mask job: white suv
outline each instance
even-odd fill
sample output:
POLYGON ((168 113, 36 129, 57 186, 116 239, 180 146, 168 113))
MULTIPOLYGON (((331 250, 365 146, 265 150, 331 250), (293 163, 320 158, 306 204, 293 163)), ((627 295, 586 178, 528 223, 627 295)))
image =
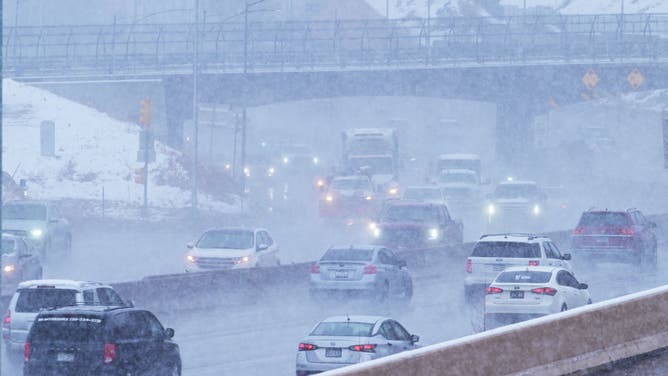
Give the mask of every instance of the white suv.
POLYGON ((512 266, 546 266, 561 267, 573 273, 572 267, 569 262, 571 255, 567 254, 562 255, 557 247, 548 237, 530 234, 483 234, 475 245, 471 255, 466 261, 465 296, 467 303, 484 302, 485 290, 499 273, 512 266))
POLYGON ((19 284, 11 299, 3 320, 2 333, 8 355, 16 357, 16 353, 21 354, 29 331, 35 318, 40 311, 65 306, 84 305, 107 306, 122 306, 133 305, 124 301, 111 286, 95 282, 67 280, 53 280, 46 279, 25 281, 19 284))

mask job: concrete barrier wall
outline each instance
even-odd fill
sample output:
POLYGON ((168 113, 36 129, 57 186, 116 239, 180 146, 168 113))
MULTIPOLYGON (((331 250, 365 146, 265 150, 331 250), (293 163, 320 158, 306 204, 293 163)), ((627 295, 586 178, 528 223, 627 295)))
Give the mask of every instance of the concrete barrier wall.
POLYGON ((432 375, 562 375, 590 368, 668 347, 668 285, 662 287, 526 322, 513 325, 369 362, 323 373, 328 376, 341 375, 354 376, 432 375))

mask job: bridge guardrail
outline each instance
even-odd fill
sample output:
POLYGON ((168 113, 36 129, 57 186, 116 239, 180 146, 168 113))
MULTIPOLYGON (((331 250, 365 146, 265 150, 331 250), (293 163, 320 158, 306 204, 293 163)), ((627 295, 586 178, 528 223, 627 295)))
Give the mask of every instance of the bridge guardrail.
POLYGON ((194 24, 190 23, 146 24, 141 23, 73 26, 11 27, 3 28, 3 72, 13 77, 51 71, 74 72, 85 70, 99 71, 112 74, 185 68, 191 66, 196 36, 198 40, 198 59, 203 69, 237 72, 245 67, 249 70, 278 70, 344 69, 358 67, 421 66, 494 62, 523 63, 533 61, 611 61, 623 59, 644 59, 650 61, 668 57, 668 14, 634 14, 621 17, 617 15, 567 16, 535 15, 531 16, 467 18, 463 17, 429 18, 272 22, 250 22, 247 34, 242 22, 194 24))

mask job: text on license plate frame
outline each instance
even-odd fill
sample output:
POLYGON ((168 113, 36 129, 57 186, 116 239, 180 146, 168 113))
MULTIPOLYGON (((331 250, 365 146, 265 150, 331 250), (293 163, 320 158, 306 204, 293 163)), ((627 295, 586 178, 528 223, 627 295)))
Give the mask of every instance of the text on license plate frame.
POLYGON ((347 271, 336 271, 335 274, 335 278, 348 278, 349 275, 347 271))
POLYGON ((57 352, 56 360, 59 362, 73 362, 74 360, 74 355, 73 353, 69 353, 59 352, 58 354, 57 352))
POLYGON ((510 298, 515 299, 524 299, 524 291, 510 291, 510 298))
POLYGON ((338 348, 326 348, 325 351, 325 356, 331 358, 336 357, 338 358, 342 356, 342 349, 338 348))

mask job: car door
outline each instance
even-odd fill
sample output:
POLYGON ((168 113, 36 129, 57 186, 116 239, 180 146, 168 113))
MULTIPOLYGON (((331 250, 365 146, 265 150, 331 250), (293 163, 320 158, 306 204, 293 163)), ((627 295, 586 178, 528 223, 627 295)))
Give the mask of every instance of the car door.
POLYGON ((151 371, 158 375, 165 374, 166 367, 169 363, 167 362, 172 353, 171 345, 171 341, 166 341, 164 328, 156 317, 150 312, 146 311, 142 311, 142 324, 146 326, 147 336, 145 342, 145 354, 147 366, 151 371))
POLYGON ((569 309, 576 307, 577 303, 574 302, 573 289, 571 285, 571 281, 567 277, 568 273, 564 270, 560 270, 557 274, 556 279, 557 284, 559 285, 557 290, 561 295, 564 303, 567 307, 569 309))
POLYGON ((277 265, 278 263, 278 255, 279 247, 278 245, 270 235, 267 231, 263 231, 265 241, 268 246, 269 244, 268 253, 270 256, 270 265, 277 265))
POLYGON ((403 347, 401 341, 399 341, 390 320, 385 320, 381 325, 379 331, 384 339, 385 340, 378 344, 377 345, 376 351, 382 356, 392 355, 401 351, 403 347))
POLYGON ((555 251, 550 242, 546 241, 542 242, 543 250, 544 248, 546 258, 545 261, 547 265, 561 267, 562 265, 562 261, 560 255, 556 252, 555 251))
POLYGON ((395 260, 389 253, 386 249, 381 249, 378 253, 378 263, 377 267, 381 275, 381 277, 389 282, 390 291, 390 295, 398 295, 401 291, 400 281, 398 280, 399 272, 399 268, 395 260))
POLYGON ((572 289, 572 297, 573 305, 568 306, 573 308, 581 306, 586 305, 589 299, 589 295, 587 289, 579 289, 580 283, 570 272, 566 272, 566 279, 569 285, 572 289))
POLYGON ((637 211, 635 214, 635 218, 637 219, 641 233, 643 244, 645 247, 651 249, 656 242, 656 235, 653 228, 650 227, 650 223, 644 216, 641 212, 637 211))
POLYGON ((102 287, 96 289, 97 299, 98 297, 99 304, 106 306, 123 306, 126 304, 121 297, 112 289, 108 287, 102 287))
POLYGON ((40 266, 38 253, 33 251, 35 250, 22 238, 17 238, 16 243, 16 252, 18 259, 17 261, 19 270, 21 274, 21 280, 34 279, 39 276, 39 270, 40 266))
POLYGON ((267 243, 267 241, 263 231, 256 231, 256 238, 255 242, 256 246, 256 254, 258 261, 258 266, 267 266, 271 264, 271 253, 267 243))
POLYGON ((150 353, 155 350, 150 348, 150 331, 143 314, 142 311, 125 311, 114 314, 111 326, 111 334, 112 340, 116 345, 116 350, 118 362, 123 365, 123 370, 129 374, 146 374, 152 367, 156 357, 150 353))
POLYGON ((411 340, 411 334, 398 322, 392 319, 390 322, 394 330, 394 332, 399 342, 401 342, 400 351, 406 351, 414 349, 417 347, 411 340))

